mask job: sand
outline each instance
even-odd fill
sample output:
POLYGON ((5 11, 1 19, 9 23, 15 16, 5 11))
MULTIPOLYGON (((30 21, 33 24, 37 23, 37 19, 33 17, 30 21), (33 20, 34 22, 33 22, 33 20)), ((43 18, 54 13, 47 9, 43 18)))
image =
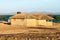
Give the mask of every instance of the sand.
MULTIPOLYGON (((36 33, 53 33, 58 31, 54 29, 55 30, 51 30, 47 29, 49 30, 43 29, 34 29, 33 27, 33 29, 25 27, 26 26, 20 26, 12 25, 2 24, 4 23, 0 24, 0 34, 11 34, 24 33, 30 33, 28 32, 33 33, 33 32, 36 33)), ((60 23, 54 23, 54 25, 50 28, 58 28, 56 29, 60 28, 60 23)), ((42 26, 36 26, 39 27, 49 28, 50 27, 42 26)))

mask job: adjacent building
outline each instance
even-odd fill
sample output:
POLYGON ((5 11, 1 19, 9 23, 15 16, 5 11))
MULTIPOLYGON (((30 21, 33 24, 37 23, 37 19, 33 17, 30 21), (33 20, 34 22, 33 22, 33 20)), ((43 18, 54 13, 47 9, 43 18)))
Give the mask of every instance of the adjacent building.
POLYGON ((21 25, 29 27, 33 27, 32 26, 34 27, 39 26, 43 26, 41 25, 46 26, 53 26, 53 22, 52 21, 54 18, 51 17, 43 14, 36 14, 38 13, 34 14, 25 13, 21 13, 19 14, 18 12, 17 14, 12 16, 13 17, 10 17, 9 21, 11 24, 12 25, 21 25))

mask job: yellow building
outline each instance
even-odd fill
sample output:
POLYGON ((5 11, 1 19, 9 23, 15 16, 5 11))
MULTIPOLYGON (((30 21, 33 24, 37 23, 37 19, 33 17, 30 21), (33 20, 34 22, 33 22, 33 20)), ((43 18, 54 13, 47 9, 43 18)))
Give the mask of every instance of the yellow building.
POLYGON ((36 20, 37 18, 38 25, 41 26, 39 25, 49 26, 53 26, 53 21, 51 20, 55 19, 51 17, 43 14, 34 14, 32 15, 36 20))
POLYGON ((22 14, 17 14, 11 17, 10 17, 9 21, 11 24, 12 25, 21 25, 31 27, 33 26, 34 27, 42 25, 46 26, 52 26, 53 24, 52 20, 53 18, 49 16, 42 14, 32 14, 20 13, 22 14), (49 25, 47 25, 47 24, 48 24, 49 25))

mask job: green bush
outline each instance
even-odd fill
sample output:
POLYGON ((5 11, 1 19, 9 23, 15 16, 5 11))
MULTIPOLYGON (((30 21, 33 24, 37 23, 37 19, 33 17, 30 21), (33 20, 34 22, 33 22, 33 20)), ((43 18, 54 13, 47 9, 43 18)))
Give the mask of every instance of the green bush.
POLYGON ((55 21, 56 20, 60 20, 60 17, 56 16, 54 16, 55 21))
POLYGON ((6 16, 2 16, 0 17, 2 21, 5 21, 6 16))

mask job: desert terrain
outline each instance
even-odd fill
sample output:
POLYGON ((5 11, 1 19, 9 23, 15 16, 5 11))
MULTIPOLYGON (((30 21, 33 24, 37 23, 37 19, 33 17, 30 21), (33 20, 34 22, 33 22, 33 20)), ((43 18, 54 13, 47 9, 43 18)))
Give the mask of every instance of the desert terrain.
POLYGON ((39 31, 39 32, 36 33, 42 32, 43 29, 44 32, 46 31, 48 33, 49 31, 48 30, 52 31, 53 29, 54 31, 60 31, 59 29, 60 28, 60 23, 54 23, 54 25, 53 26, 37 26, 35 28, 34 27, 26 27, 26 26, 7 25, 7 24, 3 24, 3 23, 0 24, 0 34, 10 34, 11 33, 11 34, 15 34, 15 33, 29 33, 29 30, 33 31, 32 30, 39 31), (40 31, 39 30, 40 30, 40 31))

